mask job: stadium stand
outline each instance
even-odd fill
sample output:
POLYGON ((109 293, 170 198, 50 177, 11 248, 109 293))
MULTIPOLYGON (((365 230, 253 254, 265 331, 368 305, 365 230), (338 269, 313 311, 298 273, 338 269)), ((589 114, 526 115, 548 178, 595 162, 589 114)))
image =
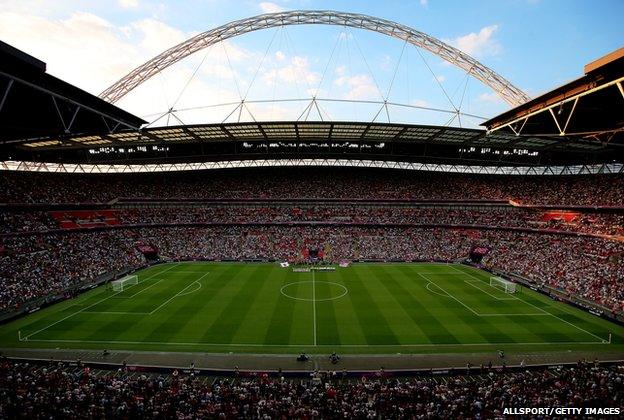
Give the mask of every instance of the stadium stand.
POLYGON ((465 259, 473 247, 482 246, 490 250, 483 261, 486 267, 520 275, 537 284, 546 284, 570 295, 577 295, 597 303, 618 314, 623 310, 622 263, 621 256, 624 252, 624 243, 600 238, 546 233, 483 229, 340 226, 242 226, 135 228, 6 236, 3 243, 1 296, 3 310, 15 309, 31 298, 71 290, 108 271, 141 265, 143 259, 136 247, 137 243, 153 244, 165 256, 175 259, 234 260, 302 260, 302 249, 312 244, 326 250, 326 260, 421 261, 451 261, 465 259))
POLYGON ((42 232, 63 229, 86 229, 100 227, 162 225, 261 224, 276 222, 296 224, 371 224, 423 225, 514 228, 530 229, 554 232, 570 232, 594 235, 622 236, 624 232, 624 215, 599 212, 554 212, 535 209, 518 208, 506 205, 492 205, 485 207, 477 205, 457 203, 452 205, 419 207, 370 203, 285 203, 273 205, 255 201, 247 201, 236 205, 217 203, 206 206, 198 205, 188 206, 171 205, 156 208, 147 207, 122 208, 114 210, 24 211, 3 213, 3 229, 1 233, 42 232))
POLYGON ((11 311, 32 299, 68 292, 107 272, 139 266, 146 262, 134 244, 138 241, 153 245, 161 254, 174 259, 283 260, 298 261, 307 242, 326 250, 327 261, 353 260, 452 261, 466 259, 471 249, 479 245, 489 250, 482 263, 488 268, 519 275, 531 282, 555 288, 569 296, 577 296, 596 303, 617 314, 624 310, 624 261, 624 209, 620 198, 624 196, 624 182, 620 176, 578 177, 557 177, 544 184, 539 177, 501 177, 367 170, 309 169, 292 173, 282 169, 268 169, 188 173, 81 176, 46 174, 8 173, 0 179, 3 205, 0 256, 2 260, 1 309, 11 311))
MULTIPOLYGON (((563 176, 511 176, 458 174, 435 172, 320 167, 127 174, 73 174, 22 172, 24 161, 43 165, 75 162, 112 164, 179 163, 197 157, 197 162, 250 158, 273 159, 281 153, 259 152, 269 140, 259 121, 255 140, 238 138, 219 125, 201 128, 226 139, 203 138, 186 127, 165 129, 159 138, 154 128, 140 131, 144 121, 45 73, 45 65, 0 43, 0 70, 17 88, 1 119, 15 122, 14 128, 0 130, 4 169, 0 181, 0 317, 5 319, 78 294, 102 282, 161 260, 282 261, 303 262, 313 247, 326 262, 359 261, 409 261, 466 262, 512 278, 532 288, 548 289, 549 295, 622 320, 624 309, 624 176, 612 174, 563 176), (60 101, 75 103, 76 126, 69 127, 48 97, 61 94, 60 101), (127 146, 145 145, 145 139, 165 146, 141 157, 127 158, 127 146), (110 152, 86 158, 95 144, 110 144, 110 152), (29 84, 21 83, 24 61, 28 61, 29 84)), ((304 379, 235 371, 232 377, 179 373, 163 374, 136 372, 124 366, 118 370, 97 369, 81 363, 21 362, 1 358, 0 363, 0 418, 502 418, 507 407, 620 407, 624 396, 624 366, 582 362, 573 367, 542 368, 477 367, 455 375, 422 374, 405 379, 383 371, 357 378, 345 372, 314 372, 304 379)), ((407 162, 439 162, 447 165, 490 165, 490 170, 528 165, 605 165, 608 159, 618 171, 622 140, 619 124, 614 142, 579 138, 530 138, 522 155, 499 161, 501 155, 463 157, 472 146, 512 149, 526 139, 517 136, 507 114, 499 135, 483 131, 454 129, 459 139, 453 138, 448 127, 399 126, 385 134, 393 147, 376 155, 379 162, 399 158, 407 162), (403 142, 400 136, 410 130, 428 135, 403 142), (506 127, 515 132, 501 135, 506 127)), ((363 143, 368 135, 388 128, 383 124, 368 124, 349 132, 342 147, 363 143)), ((307 154, 287 145, 289 158, 326 158, 322 147, 307 154)), ((620 114, 612 110, 606 123, 612 128, 620 114)), ((332 134, 313 138, 312 142, 329 142, 332 134)), ((290 132, 301 142, 298 121, 290 132)), ((314 343, 316 347, 316 301, 314 296, 314 343)), ((348 156, 363 159, 359 146, 348 156)), ((611 345, 610 337, 594 343, 611 345)), ((541 124, 528 124, 537 134, 541 124)))
POLYGON ((295 171, 280 169, 167 173, 108 175, 84 175, 8 172, 0 179, 0 203, 106 203, 119 198, 168 199, 229 199, 262 198, 282 199, 295 198, 323 198, 373 200, 413 200, 417 201, 446 200, 513 200, 521 204, 567 206, 621 206, 624 193, 624 178, 618 175, 590 176, 565 176, 548 178, 548 183, 539 177, 466 175, 424 172, 318 168, 300 168, 295 171))
POLYGON ((210 378, 176 371, 168 375, 131 372, 126 368, 115 371, 92 369, 81 364, 71 366, 61 363, 39 365, 1 361, 0 366, 0 416, 7 418, 243 418, 257 419, 278 418, 389 418, 503 418, 505 407, 619 407, 624 396, 624 365, 607 367, 581 361, 576 366, 551 369, 513 370, 483 367, 472 368, 472 373, 449 376, 423 376, 408 378, 392 377, 381 371, 376 374, 353 379, 340 372, 314 372, 309 379, 292 379, 260 373, 251 375, 239 374, 233 378, 210 378))

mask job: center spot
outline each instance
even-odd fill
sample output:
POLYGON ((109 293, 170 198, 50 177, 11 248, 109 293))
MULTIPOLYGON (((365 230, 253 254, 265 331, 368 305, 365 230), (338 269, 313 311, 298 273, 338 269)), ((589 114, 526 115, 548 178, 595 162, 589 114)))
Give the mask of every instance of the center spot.
POLYGON ((301 281, 285 284, 280 290, 281 294, 292 299, 313 302, 326 301, 338 299, 343 297, 348 293, 348 289, 344 286, 338 283, 326 281, 301 281))

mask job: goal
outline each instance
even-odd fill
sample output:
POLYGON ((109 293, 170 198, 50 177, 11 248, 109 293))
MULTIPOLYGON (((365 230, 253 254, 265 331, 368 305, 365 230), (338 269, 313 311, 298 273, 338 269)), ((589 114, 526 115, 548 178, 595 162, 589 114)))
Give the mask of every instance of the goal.
POLYGON ((134 285, 138 284, 138 277, 135 275, 129 275, 117 280, 112 281, 111 283, 113 291, 116 291, 120 292, 132 285, 134 285))
POLYGON ((518 289, 517 284, 515 283, 496 276, 490 276, 490 286, 503 290, 507 293, 516 293, 518 289))

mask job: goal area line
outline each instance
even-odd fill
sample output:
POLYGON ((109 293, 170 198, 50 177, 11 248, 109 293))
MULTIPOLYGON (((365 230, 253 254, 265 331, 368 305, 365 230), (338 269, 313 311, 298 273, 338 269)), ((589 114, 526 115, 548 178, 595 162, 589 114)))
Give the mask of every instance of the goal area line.
MULTIPOLYGON (((480 281, 474 280, 464 280, 465 283, 485 293, 495 299, 500 301, 509 300, 516 300, 518 299, 512 296, 511 298, 507 293, 507 297, 500 297, 496 296, 481 288, 478 284, 484 284, 486 283, 480 281)), ((491 287, 495 290, 498 290, 500 293, 500 290, 492 287, 493 286, 489 286, 487 287, 491 287)))
MULTIPOLYGON (((481 317, 493 317, 524 316, 555 316, 547 312, 536 307, 541 312, 527 313, 481 313, 469 306, 460 299, 440 286, 433 280, 432 280, 424 274, 418 273, 419 276, 428 281, 426 289, 433 293, 441 296, 450 298, 454 300, 470 311, 473 315, 481 317), (435 292, 429 288, 429 284, 434 286, 445 294, 435 292)), ((532 305, 516 297, 513 297, 502 299, 497 298, 478 287, 473 285, 465 279, 464 282, 474 287, 484 293, 498 300, 514 300, 523 302, 531 306, 532 305)))
MULTIPOLYGON (((83 307, 83 308, 68 315, 44 327, 26 335, 23 340, 21 336, 21 331, 18 331, 19 337, 21 341, 27 340, 31 337, 44 331, 55 325, 56 325, 80 313, 89 313, 87 309, 91 308, 107 300, 117 296, 123 292, 114 292, 114 293, 101 299, 94 303, 83 307)), ((155 273, 142 280, 146 281, 164 273, 180 265, 177 263, 170 266, 166 266, 165 270, 159 270, 155 273)), ((136 284, 137 286, 140 282, 136 284)))
MULTIPOLYGON (((551 316, 557 319, 562 322, 567 324, 583 332, 604 342, 609 342, 601 337, 581 327, 558 316, 539 307, 532 303, 525 300, 518 296, 511 296, 515 299, 533 307, 543 313, 551 316)), ((454 266, 449 266, 459 273, 470 276, 474 279, 486 284, 483 280, 472 274, 468 272, 459 269, 454 266)), ((474 311, 456 298, 452 297, 464 306, 470 309, 474 314, 474 311)), ((420 275, 425 278, 421 273, 420 275)))

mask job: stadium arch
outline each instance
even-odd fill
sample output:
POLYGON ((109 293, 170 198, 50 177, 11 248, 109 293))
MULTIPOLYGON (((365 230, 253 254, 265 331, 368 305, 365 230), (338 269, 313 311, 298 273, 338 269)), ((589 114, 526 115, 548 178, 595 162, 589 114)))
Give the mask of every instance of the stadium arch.
POLYGON ((198 51, 225 40, 257 30, 294 25, 316 24, 344 26, 372 31, 395 38, 428 51, 459 68, 489 87, 511 106, 521 105, 530 99, 523 91, 513 85, 507 80, 489 68, 465 53, 432 36, 407 26, 388 20, 367 15, 334 11, 316 11, 297 10, 291 11, 265 14, 234 21, 196 35, 156 56, 133 70, 102 92, 99 97, 111 103, 115 103, 135 88, 153 76, 170 66, 198 51))

